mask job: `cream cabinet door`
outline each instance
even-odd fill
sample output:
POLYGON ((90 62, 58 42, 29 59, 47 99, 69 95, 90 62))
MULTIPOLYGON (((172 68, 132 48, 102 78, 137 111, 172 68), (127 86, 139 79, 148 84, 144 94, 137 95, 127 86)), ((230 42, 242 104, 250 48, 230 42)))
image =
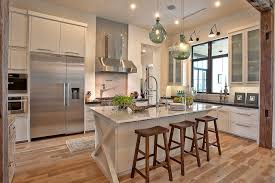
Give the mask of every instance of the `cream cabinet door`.
POLYGON ((85 27, 83 27, 75 25, 63 23, 61 23, 61 40, 60 47, 61 53, 67 55, 80 56, 84 57, 85 53, 85 27))
POLYGON ((9 61, 9 70, 27 70, 27 54, 26 50, 22 49, 10 48, 9 53, 10 54, 9 57, 10 58, 9 61))
POLYGON ((21 115, 19 116, 15 116, 15 120, 16 134, 16 139, 17 143, 19 141, 24 141, 28 140, 27 137, 28 130, 27 127, 28 129, 27 120, 27 116, 23 115, 21 117, 21 115))
POLYGON ((26 15, 13 12, 11 12, 10 15, 10 27, 9 25, 10 31, 9 42, 9 46, 22 47, 27 47, 27 41, 28 23, 28 19, 26 15))
POLYGON ((31 51, 47 52, 56 53, 60 53, 60 27, 61 23, 56 21, 35 17, 31 17, 30 29, 30 38, 31 44, 30 42, 31 51))

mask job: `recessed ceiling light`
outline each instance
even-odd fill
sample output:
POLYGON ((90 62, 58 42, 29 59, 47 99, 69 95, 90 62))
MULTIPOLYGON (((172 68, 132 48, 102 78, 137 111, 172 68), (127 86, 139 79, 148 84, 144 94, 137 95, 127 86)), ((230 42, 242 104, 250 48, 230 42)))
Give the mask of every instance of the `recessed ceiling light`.
POLYGON ((176 21, 174 22, 177 26, 179 24, 179 20, 175 20, 176 21))
POLYGON ((131 3, 133 4, 130 4, 130 8, 133 10, 137 9, 136 8, 136 4, 135 3, 131 3))
POLYGON ((160 16, 159 12, 156 12, 155 14, 155 18, 159 18, 160 16))
POLYGON ((217 1, 216 1, 214 5, 216 6, 214 7, 220 7, 221 3, 219 0, 217 1))
POLYGON ((146 53, 146 49, 142 49, 142 53, 146 53))

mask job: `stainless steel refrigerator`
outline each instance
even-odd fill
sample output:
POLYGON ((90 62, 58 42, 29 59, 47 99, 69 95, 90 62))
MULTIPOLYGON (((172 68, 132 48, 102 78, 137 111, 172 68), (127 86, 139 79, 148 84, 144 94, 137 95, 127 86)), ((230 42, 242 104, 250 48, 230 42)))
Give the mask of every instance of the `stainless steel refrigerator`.
POLYGON ((66 134, 71 134, 81 132, 84 130, 84 58, 40 53, 31 53, 30 70, 31 73, 30 78, 30 114, 31 134, 31 138, 35 138, 66 134))

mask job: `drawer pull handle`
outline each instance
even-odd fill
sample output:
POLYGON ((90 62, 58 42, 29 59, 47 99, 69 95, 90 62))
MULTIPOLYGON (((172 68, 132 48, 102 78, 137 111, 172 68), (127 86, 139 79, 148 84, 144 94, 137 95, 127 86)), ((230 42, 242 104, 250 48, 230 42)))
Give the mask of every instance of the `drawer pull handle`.
POLYGON ((237 126, 248 127, 249 128, 253 126, 247 125, 236 123, 237 126))
POLYGON ((252 116, 252 114, 239 113, 234 113, 236 114, 246 116, 252 116))
POLYGON ((39 48, 36 50, 42 51, 53 52, 53 51, 49 49, 45 49, 39 48))
POLYGON ((66 52, 64 53, 70 54, 79 55, 79 53, 73 52, 66 52))

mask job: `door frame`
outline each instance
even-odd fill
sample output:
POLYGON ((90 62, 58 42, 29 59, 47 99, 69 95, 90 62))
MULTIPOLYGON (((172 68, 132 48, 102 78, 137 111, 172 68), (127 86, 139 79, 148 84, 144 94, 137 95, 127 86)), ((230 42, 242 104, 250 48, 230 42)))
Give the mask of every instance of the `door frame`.
POLYGON ((0 182, 7 183, 8 181, 8 111, 7 107, 8 87, 8 53, 9 31, 9 0, 0 0, 0 55, 0 90, 1 88, 0 95, 0 149, 0 157, 1 155, 0 164, 0 170, 1 168, 0 177, 0 182))

